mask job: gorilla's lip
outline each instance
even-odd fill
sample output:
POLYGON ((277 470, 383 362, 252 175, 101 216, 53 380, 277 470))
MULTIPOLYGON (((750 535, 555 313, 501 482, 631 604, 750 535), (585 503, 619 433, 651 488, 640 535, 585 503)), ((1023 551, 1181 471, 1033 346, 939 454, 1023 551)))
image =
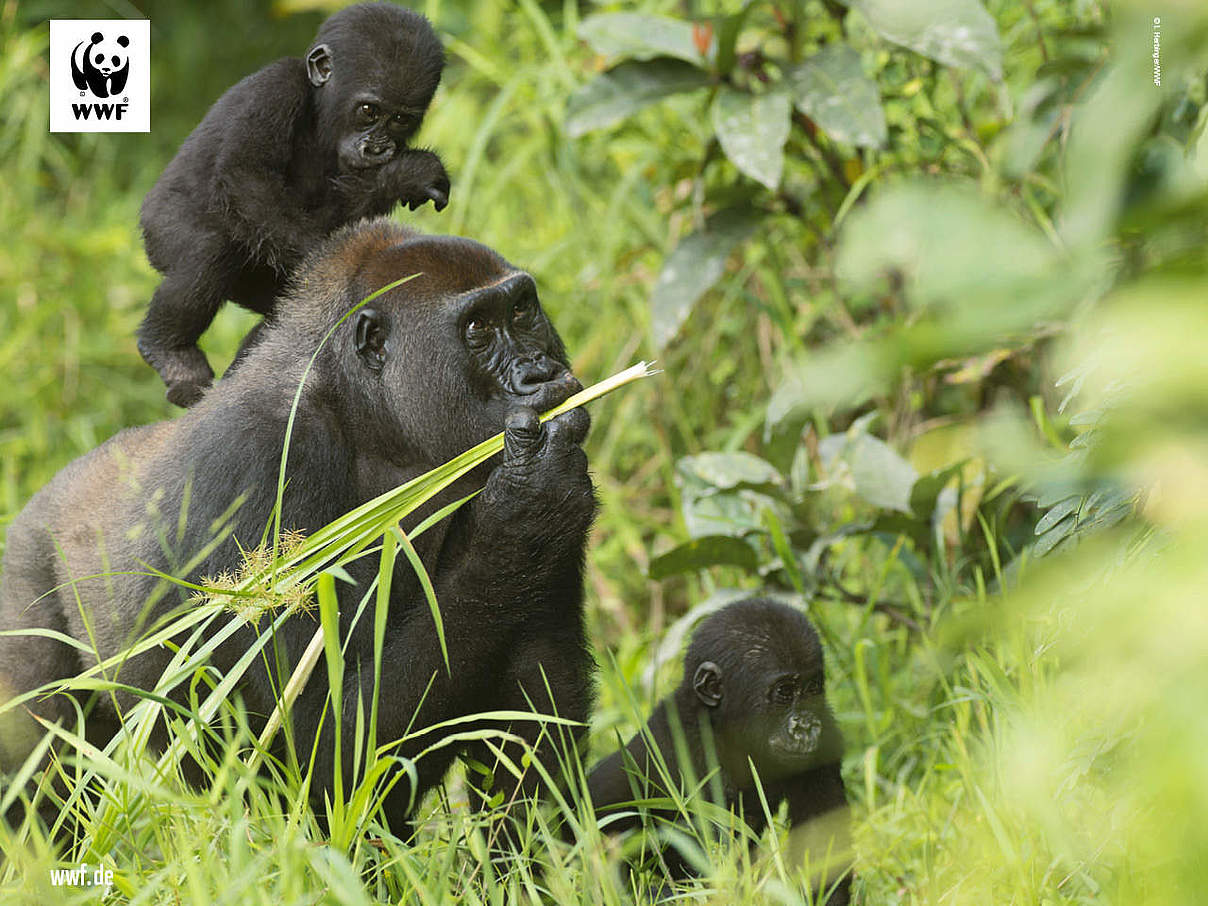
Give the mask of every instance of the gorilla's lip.
POLYGON ((395 148, 390 154, 366 155, 364 146, 358 145, 354 147, 342 149, 339 155, 339 160, 341 168, 346 171, 364 171, 378 168, 395 158, 395 148))
POLYGON ((355 166, 364 169, 368 169, 380 166, 394 158, 396 154, 396 147, 393 143, 387 142, 379 144, 363 143, 358 147, 355 166))
POLYGON ((583 389, 582 385, 576 377, 570 372, 566 371, 556 378, 542 384, 533 392, 529 394, 508 394, 513 402, 530 407, 542 414, 564 402, 576 393, 583 389))

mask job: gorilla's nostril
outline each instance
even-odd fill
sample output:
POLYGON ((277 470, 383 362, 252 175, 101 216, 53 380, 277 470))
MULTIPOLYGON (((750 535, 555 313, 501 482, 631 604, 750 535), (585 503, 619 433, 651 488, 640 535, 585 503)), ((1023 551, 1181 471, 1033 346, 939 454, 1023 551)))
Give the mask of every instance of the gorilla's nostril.
POLYGON ((515 374, 515 385, 518 393, 534 393, 544 385, 550 382, 559 374, 560 368, 554 363, 547 360, 523 362, 517 366, 515 374))

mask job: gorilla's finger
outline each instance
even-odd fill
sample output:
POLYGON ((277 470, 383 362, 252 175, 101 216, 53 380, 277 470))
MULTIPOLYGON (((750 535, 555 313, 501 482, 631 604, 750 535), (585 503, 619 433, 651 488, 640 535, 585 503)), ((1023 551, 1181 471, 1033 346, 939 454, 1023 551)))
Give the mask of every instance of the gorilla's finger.
POLYGON ((426 194, 432 201, 436 211, 441 211, 448 205, 448 192, 437 187, 433 186, 427 188, 426 194))
POLYGON ((582 444, 588 432, 591 422, 590 417, 584 408, 580 407, 564 413, 546 422, 550 445, 554 447, 564 446, 577 446, 582 444))
POLYGON ((510 461, 529 458, 535 455, 542 440, 543 430, 538 414, 529 407, 518 406, 511 409, 506 415, 504 425, 504 446, 506 459, 510 461))

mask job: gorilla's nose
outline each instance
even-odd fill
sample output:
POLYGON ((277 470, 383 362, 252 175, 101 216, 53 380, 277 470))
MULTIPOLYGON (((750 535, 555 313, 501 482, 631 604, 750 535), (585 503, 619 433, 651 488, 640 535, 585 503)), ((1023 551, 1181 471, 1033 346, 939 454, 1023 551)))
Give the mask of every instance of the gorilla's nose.
POLYGON ((389 158, 393 152, 393 145, 389 143, 375 144, 367 144, 363 145, 361 151, 362 157, 369 161, 377 163, 382 162, 389 158))
POLYGON ((550 382, 564 370, 563 366, 549 358, 543 356, 536 358, 523 359, 516 363, 513 375, 513 382, 516 393, 526 395, 534 393, 550 382))

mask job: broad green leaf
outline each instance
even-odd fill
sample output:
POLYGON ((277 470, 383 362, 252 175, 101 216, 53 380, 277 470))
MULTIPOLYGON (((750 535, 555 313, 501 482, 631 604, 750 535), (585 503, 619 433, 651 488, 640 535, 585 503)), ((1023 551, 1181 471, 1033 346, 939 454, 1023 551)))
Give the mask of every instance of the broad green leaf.
POLYGON ((616 59, 628 58, 646 60, 658 57, 672 57, 700 66, 705 60, 698 51, 693 38, 693 25, 689 22, 662 16, 637 13, 604 13, 591 16, 583 20, 578 29, 578 35, 600 54, 616 59))
POLYGON ((677 471, 684 475, 690 474, 717 489, 732 489, 742 485, 765 485, 782 483, 782 476, 771 464, 752 454, 738 451, 733 453, 709 452, 683 457, 677 462, 677 471))
POLYGON ((1137 88, 1139 76, 1149 65, 1149 54, 1142 41, 1125 43, 1113 57, 1114 63, 1095 79, 1086 99, 1075 107, 1063 171, 1066 175, 1066 197, 1058 227, 1062 239, 1071 246, 1099 244, 1113 227, 1125 197, 1121 187, 1135 163, 1134 155, 1137 145, 1152 127, 1165 95, 1163 91, 1137 88))
POLYGON ((789 133, 791 105, 787 94, 778 91, 757 95, 723 86, 717 94, 712 107, 712 122, 723 151, 739 170, 774 191, 779 183, 784 163, 783 147, 789 133))
POLYGON ((845 435, 833 435, 822 440, 819 444, 818 453, 832 481, 850 487, 855 493, 873 506, 911 514, 910 502, 912 489, 918 477, 915 468, 887 444, 874 436, 854 430, 845 435))
POLYGON ((922 519, 929 519, 935 510, 940 495, 943 490, 960 471, 964 465, 962 461, 921 476, 917 479, 911 489, 909 500, 910 509, 914 515, 922 519))
POLYGON ((754 549, 742 539, 726 536, 708 536, 687 542, 653 559, 649 567, 650 579, 660 580, 669 576, 698 570, 717 565, 736 566, 754 572, 758 563, 754 549))
POLYGON ((789 364, 782 381, 775 389, 767 406, 765 428, 765 441, 793 442, 813 407, 858 406, 872 394, 881 390, 892 375, 891 363, 882 361, 875 346, 865 343, 853 343, 812 352, 789 364))
POLYGON ((963 68, 978 67, 995 80, 1002 79, 1002 49, 995 21, 978 0, 852 0, 851 5, 862 13, 876 32, 889 41, 901 45, 946 65, 963 68))
POLYGON ((762 533, 766 527, 764 513, 770 509, 787 519, 787 512, 783 504, 772 496, 755 491, 745 489, 734 491, 703 491, 684 487, 682 503, 682 513, 690 537, 699 538, 717 535, 744 537, 754 533, 762 533))
POLYGON ((672 95, 705 87, 710 83, 708 74, 684 61, 664 58, 654 60, 626 62, 604 73, 575 93, 568 102, 565 130, 572 139, 594 130, 614 125, 635 113, 672 95))
POLYGON ((857 493, 872 505, 910 513, 910 493, 918 474, 913 467, 884 442, 869 435, 860 435, 852 441, 847 454, 847 458, 857 493))
POLYGON ((784 503, 778 499, 778 486, 784 483, 779 473, 769 464, 755 456, 741 453, 707 453, 681 458, 676 464, 676 480, 681 492, 682 514, 690 536, 696 538, 720 535, 739 537, 765 532, 767 511, 771 510, 783 519, 789 518, 784 503))
POLYGON ((919 551, 926 551, 931 543, 929 521, 911 516, 895 511, 881 512, 867 529, 868 533, 879 533, 891 536, 904 536, 910 539, 919 551))
POLYGON ((1053 551, 1062 542, 1071 536, 1077 524, 1077 519, 1071 515, 1052 527, 1042 535, 1037 538, 1032 547, 1032 554, 1036 557, 1041 557, 1053 551))
POLYGON ((661 349, 677 334, 697 301, 724 273, 726 261, 735 246, 750 236, 759 223, 758 215, 748 207, 728 208, 709 218, 704 230, 685 237, 668 256, 652 291, 651 331, 655 346, 661 349))
POLYGON ((846 291, 857 293, 879 292, 888 273, 902 276, 909 301, 921 305, 946 303, 961 307, 981 303, 980 318, 992 304, 1000 317, 1019 315, 1028 324, 1035 318, 1029 308, 1045 297, 1044 284, 1051 283, 1058 266, 1054 250, 1042 234, 968 186, 921 180, 888 189, 849 217, 840 236, 835 271, 846 291), (1033 297, 1022 292, 1024 284, 1038 291, 1033 297))
POLYGON ((787 77, 791 86, 794 103, 834 140, 862 147, 882 147, 887 139, 887 128, 877 84, 864 74, 859 53, 844 44, 832 44, 788 72, 787 77))

